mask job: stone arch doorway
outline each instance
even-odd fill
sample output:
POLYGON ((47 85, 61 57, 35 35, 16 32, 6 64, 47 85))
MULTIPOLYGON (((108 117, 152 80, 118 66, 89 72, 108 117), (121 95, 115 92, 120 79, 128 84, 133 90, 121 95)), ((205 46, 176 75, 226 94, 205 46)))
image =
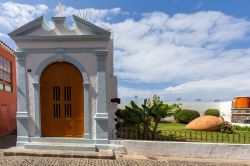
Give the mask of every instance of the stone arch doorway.
POLYGON ((56 62, 46 67, 41 76, 40 81, 40 93, 41 115, 41 121, 42 137, 83 137, 84 125, 84 108, 83 85, 83 79, 80 71, 73 65, 69 63, 65 62, 56 62))

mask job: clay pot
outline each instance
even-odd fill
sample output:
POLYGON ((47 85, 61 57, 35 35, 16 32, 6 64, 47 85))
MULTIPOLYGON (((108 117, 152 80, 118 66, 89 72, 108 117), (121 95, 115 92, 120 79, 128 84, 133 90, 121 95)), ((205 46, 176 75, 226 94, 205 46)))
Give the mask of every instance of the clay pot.
POLYGON ((187 130, 188 129, 195 130, 199 130, 214 131, 219 130, 219 124, 224 122, 224 121, 222 117, 219 117, 207 115, 208 116, 205 116, 199 117, 195 119, 186 125, 187 130))

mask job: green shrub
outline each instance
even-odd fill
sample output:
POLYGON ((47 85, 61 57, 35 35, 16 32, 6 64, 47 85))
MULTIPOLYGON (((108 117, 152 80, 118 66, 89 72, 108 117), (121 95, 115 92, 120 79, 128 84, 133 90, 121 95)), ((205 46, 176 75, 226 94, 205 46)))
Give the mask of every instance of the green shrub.
POLYGON ((233 127, 231 123, 227 121, 225 121, 221 123, 220 122, 219 127, 220 131, 226 133, 233 133, 233 127))
POLYGON ((241 126, 235 125, 233 126, 234 130, 241 131, 250 131, 250 126, 241 126))
POLYGON ((220 115, 220 111, 217 109, 207 109, 204 114, 205 115, 209 115, 219 117, 220 115))
POLYGON ((175 112, 174 117, 174 118, 177 122, 184 123, 188 123, 193 120, 200 116, 199 112, 195 110, 188 110, 182 109, 184 110, 179 110, 175 112))

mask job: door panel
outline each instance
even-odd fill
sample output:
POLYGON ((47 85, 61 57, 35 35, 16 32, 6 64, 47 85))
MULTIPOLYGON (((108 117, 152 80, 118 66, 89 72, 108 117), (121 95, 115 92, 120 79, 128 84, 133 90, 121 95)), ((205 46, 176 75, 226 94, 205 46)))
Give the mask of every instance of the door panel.
POLYGON ((79 136, 81 136, 82 130, 83 132, 83 128, 82 121, 84 120, 80 119, 76 119, 74 120, 72 126, 73 124, 73 131, 72 131, 74 135, 79 136))
POLYGON ((41 111, 42 133, 43 136, 54 137, 83 137, 84 122, 84 112, 83 107, 84 102, 83 97, 83 80, 82 76, 80 72, 77 68, 70 64, 65 62, 59 62, 50 65, 45 69, 41 77, 41 84, 40 88, 41 100, 41 111))

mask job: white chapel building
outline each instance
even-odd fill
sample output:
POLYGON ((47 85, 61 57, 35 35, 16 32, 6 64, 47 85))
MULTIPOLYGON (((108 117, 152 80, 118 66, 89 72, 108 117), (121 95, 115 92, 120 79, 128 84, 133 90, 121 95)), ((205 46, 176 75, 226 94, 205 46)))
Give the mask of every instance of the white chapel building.
POLYGON ((17 61, 17 73, 18 109, 16 117, 17 119, 17 146, 24 146, 24 148, 47 148, 41 142, 81 143, 82 147, 77 146, 78 149, 85 150, 110 146, 109 142, 114 126, 114 113, 117 108, 117 103, 111 102, 111 99, 117 98, 117 78, 113 74, 113 44, 112 33, 108 30, 99 27, 75 15, 73 16, 74 26, 70 28, 67 24, 66 17, 60 16, 52 17, 54 24, 54 28, 49 29, 43 16, 36 19, 24 25, 8 34, 14 41, 17 47, 15 54, 17 61))

